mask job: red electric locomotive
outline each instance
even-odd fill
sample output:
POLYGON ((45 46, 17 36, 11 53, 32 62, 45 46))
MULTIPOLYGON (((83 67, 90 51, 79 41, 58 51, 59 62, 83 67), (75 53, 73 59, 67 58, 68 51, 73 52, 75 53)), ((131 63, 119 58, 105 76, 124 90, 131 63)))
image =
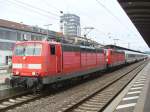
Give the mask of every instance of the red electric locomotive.
POLYGON ((106 69, 106 65, 107 65, 104 49, 98 48, 81 46, 66 44, 59 43, 55 42, 43 41, 23 41, 25 42, 20 42, 16 43, 13 54, 12 61, 12 69, 13 75, 11 79, 11 84, 14 85, 22 85, 31 88, 31 87, 35 87, 39 88, 42 85, 48 84, 60 81, 60 80, 64 80, 85 75, 89 73, 104 69, 106 69))
POLYGON ((115 67, 116 66, 125 64, 125 52, 120 50, 112 49, 108 49, 106 50, 107 62, 107 66, 110 67, 115 67))

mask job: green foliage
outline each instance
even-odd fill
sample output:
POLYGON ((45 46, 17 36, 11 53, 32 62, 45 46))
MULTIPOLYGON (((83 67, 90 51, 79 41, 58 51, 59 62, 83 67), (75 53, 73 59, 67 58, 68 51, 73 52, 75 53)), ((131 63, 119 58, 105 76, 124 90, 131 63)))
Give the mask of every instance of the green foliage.
POLYGON ((60 42, 61 40, 61 38, 57 36, 56 39, 57 42, 60 42))

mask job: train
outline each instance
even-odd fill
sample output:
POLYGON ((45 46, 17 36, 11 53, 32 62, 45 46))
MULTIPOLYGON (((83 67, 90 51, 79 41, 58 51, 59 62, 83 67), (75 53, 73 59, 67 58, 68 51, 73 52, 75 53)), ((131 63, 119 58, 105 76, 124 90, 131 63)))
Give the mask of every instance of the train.
POLYGON ((148 56, 145 54, 131 51, 114 49, 108 48, 109 49, 103 48, 99 48, 86 46, 67 44, 51 41, 24 41, 20 42, 17 42, 15 46, 13 51, 12 62, 12 72, 13 74, 9 82, 12 86, 22 86, 28 88, 34 88, 38 89, 44 86, 45 85, 52 84, 57 82, 66 80, 70 80, 74 78, 85 76, 88 74, 95 72, 109 69, 109 68, 118 66, 123 65, 127 63, 131 63, 137 61, 145 59, 148 56))

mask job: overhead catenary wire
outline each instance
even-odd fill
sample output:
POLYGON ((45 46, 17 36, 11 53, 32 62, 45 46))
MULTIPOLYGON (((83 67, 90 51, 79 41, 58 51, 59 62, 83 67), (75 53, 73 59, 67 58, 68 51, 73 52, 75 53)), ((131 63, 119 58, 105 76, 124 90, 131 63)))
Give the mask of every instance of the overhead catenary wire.
MULTIPOLYGON (((105 34, 107 33, 103 30, 102 31, 102 27, 101 29, 97 27, 96 28, 97 24, 95 24, 94 20, 95 22, 95 18, 91 18, 93 17, 88 15, 89 14, 85 15, 84 13, 84 16, 88 17, 85 19, 88 19, 91 23, 92 21, 92 23, 94 27, 97 31, 102 33, 105 34)), ((100 23, 98 23, 102 26, 103 26, 104 29, 104 25, 100 23)), ((82 15, 83 15, 83 14, 82 13, 82 15)))
MULTIPOLYGON (((52 7, 56 10, 60 12, 62 11, 63 13, 63 11, 55 7, 46 0, 41 1, 46 5, 52 7)), ((102 34, 106 34, 106 33, 98 28, 95 27, 97 25, 94 25, 94 28, 99 32, 104 33, 102 34)), ((89 20, 93 22, 94 20, 90 18, 92 17, 85 15, 89 20)), ((86 24, 85 26, 87 26, 86 24)))
POLYGON ((98 4, 104 8, 109 14, 117 20, 118 20, 121 25, 122 25, 122 21, 120 21, 120 19, 116 16, 103 4, 98 0, 96 0, 98 4))
POLYGON ((32 8, 25 6, 22 4, 20 4, 11 0, 8 0, 4 2, 8 2, 8 3, 16 5, 27 10, 32 11, 33 14, 33 12, 39 15, 47 18, 48 20, 48 18, 56 20, 59 20, 57 17, 51 16, 47 14, 45 14, 32 8))
MULTIPOLYGON (((50 17, 49 16, 47 16, 48 13, 49 15, 49 11, 36 7, 26 3, 16 0, 11 0, 11 2, 14 1, 18 3, 17 5, 20 4, 20 5, 24 5, 24 6, 34 10, 34 12, 36 12, 37 13, 46 17, 50 17), (36 10, 37 11, 35 11, 35 10, 36 10), (46 12, 46 15, 45 14, 46 12)), ((95 28, 99 30, 97 31, 103 32, 97 28, 95 28)), ((58 17, 55 13, 54 15, 58 17)), ((55 18, 53 17, 51 17, 51 18, 55 18)), ((58 8, 58 10, 59 10, 59 9, 58 8)), ((52 15, 53 15, 53 14, 52 13, 52 15)), ((94 24, 94 26, 95 26, 95 25, 94 24)), ((105 33, 104 32, 104 34, 105 34, 105 33)))
POLYGON ((36 7, 32 5, 26 3, 18 0, 12 0, 20 4, 22 4, 26 6, 37 10, 41 12, 49 14, 55 16, 59 17, 59 15, 54 13, 41 8, 36 7))
MULTIPOLYGON (((135 27, 134 25, 135 31, 132 30, 134 29, 129 29, 129 27, 127 27, 127 25, 122 22, 117 16, 113 14, 114 13, 103 4, 98 0, 96 0, 99 5, 101 6, 112 16, 126 29, 127 32, 128 30, 128 34, 129 34, 133 33, 131 34, 136 36, 134 37, 138 37, 137 32, 140 36, 140 34, 136 28, 135 27), (135 33, 136 30, 137 33, 135 33)), ((129 19, 131 23, 133 22, 129 19)), ((125 40, 124 39, 124 41, 125 41, 125 40)))
MULTIPOLYGON (((100 28, 95 27, 95 25, 94 24, 90 27, 94 27, 94 29, 98 31, 99 32, 104 33, 102 34, 106 34, 106 32, 102 30, 98 29, 100 28)), ((82 23, 84 27, 83 27, 80 29, 85 29, 83 28, 87 26, 85 23, 84 23, 82 23)), ((86 30, 84 30, 84 31, 85 31, 86 30)))
MULTIPOLYGON (((126 30, 128 31, 130 29, 123 23, 122 22, 117 16, 113 14, 111 10, 110 10, 103 4, 98 0, 95 1, 101 6, 113 17, 122 25, 123 25, 126 30)), ((134 32, 134 34, 135 34, 135 33, 134 32)))
POLYGON ((60 12, 62 11, 63 13, 63 11, 57 8, 51 4, 46 0, 39 0, 41 1, 47 6, 52 8, 60 12))

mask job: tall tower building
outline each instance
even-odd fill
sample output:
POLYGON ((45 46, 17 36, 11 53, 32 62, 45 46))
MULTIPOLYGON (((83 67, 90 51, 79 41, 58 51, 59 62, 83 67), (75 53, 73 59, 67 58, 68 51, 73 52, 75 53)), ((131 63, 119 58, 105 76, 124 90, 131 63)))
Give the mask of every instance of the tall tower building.
POLYGON ((74 14, 63 14, 60 18, 60 27, 61 33, 62 31, 64 35, 69 36, 80 36, 81 34, 80 21, 80 17, 74 14))

